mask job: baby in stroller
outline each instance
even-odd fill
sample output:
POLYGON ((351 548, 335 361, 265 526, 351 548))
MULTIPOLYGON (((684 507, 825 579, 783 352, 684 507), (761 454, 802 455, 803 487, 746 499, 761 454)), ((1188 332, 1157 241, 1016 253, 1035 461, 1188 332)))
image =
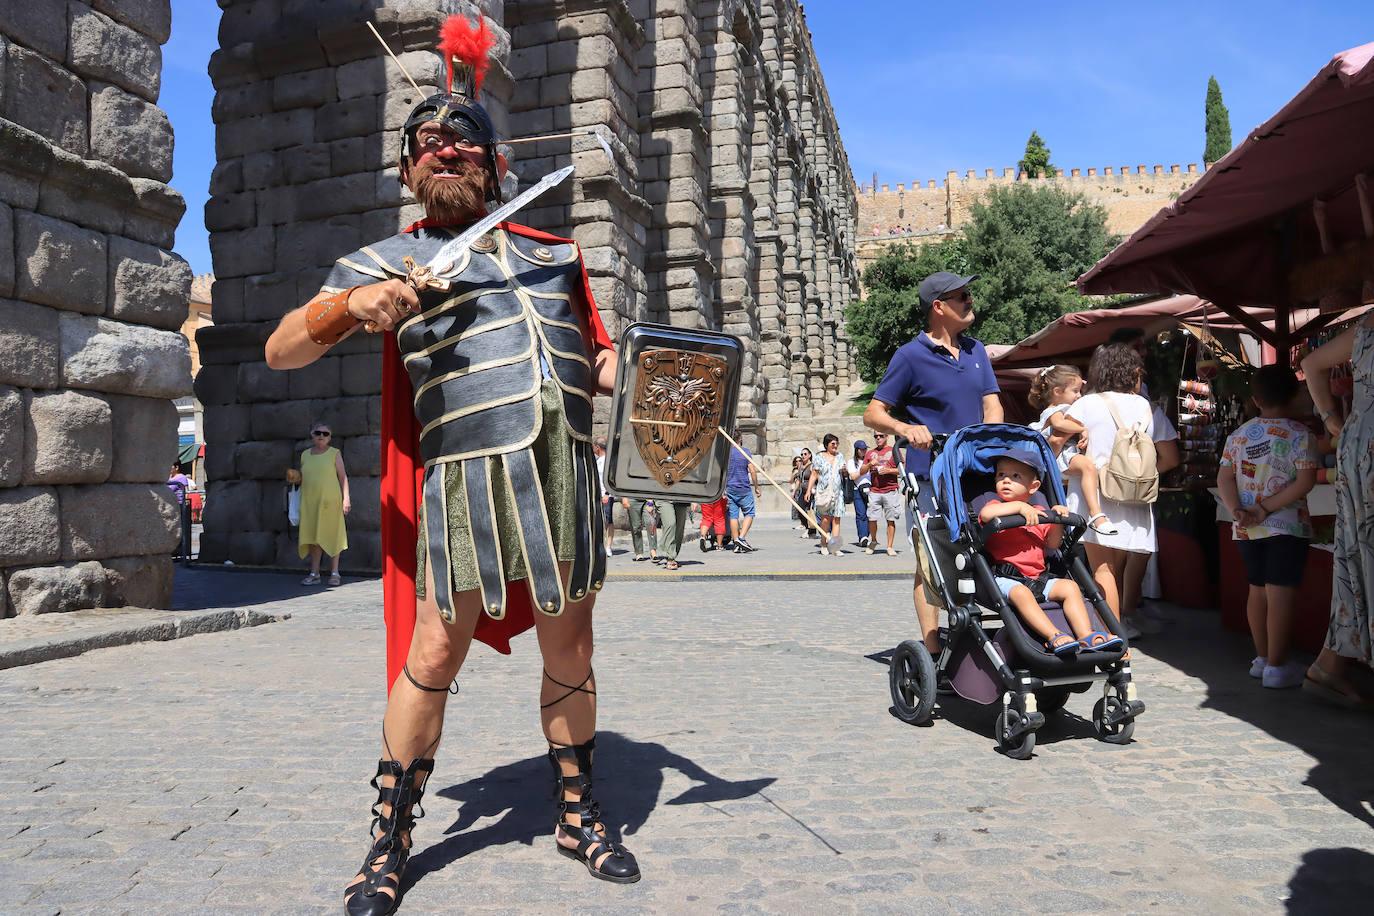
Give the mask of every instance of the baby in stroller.
POLYGON ((983 548, 992 561, 996 585, 1027 627, 1040 636, 1048 650, 1061 659, 1073 659, 1082 650, 1105 651, 1117 648, 1123 641, 1119 636, 1093 629, 1081 590, 1071 578, 1054 576, 1047 569, 1045 549, 1058 550, 1063 538, 1063 527, 1040 522, 1045 512, 1067 517, 1069 510, 1062 505, 1051 507, 1039 491, 1043 472, 1040 456, 1026 449, 1009 449, 987 456, 995 461, 994 490, 975 498, 969 509, 983 524, 1001 516, 1022 515, 1027 525, 991 534, 983 548), (1044 600, 1060 603, 1073 634, 1060 631, 1040 605, 1044 600))

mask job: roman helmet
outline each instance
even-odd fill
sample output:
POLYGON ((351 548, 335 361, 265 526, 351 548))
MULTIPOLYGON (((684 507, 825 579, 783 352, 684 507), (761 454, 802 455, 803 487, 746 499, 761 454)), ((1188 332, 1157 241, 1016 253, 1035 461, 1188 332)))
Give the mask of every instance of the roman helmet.
POLYGON ((497 135, 489 115, 477 98, 490 61, 489 53, 495 39, 480 14, 476 25, 460 14, 448 17, 440 30, 440 39, 437 49, 445 61, 447 90, 429 96, 414 108, 403 125, 400 156, 403 163, 409 161, 412 154, 416 129, 425 122, 436 121, 455 132, 470 143, 487 147, 487 167, 492 176, 492 188, 499 189, 501 176, 498 168, 497 135))

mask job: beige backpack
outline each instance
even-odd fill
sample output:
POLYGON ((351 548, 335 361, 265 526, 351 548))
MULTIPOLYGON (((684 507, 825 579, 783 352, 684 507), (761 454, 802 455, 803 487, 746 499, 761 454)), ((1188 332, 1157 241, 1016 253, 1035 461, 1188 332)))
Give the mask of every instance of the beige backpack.
POLYGON ((1107 465, 1099 471, 1100 491, 1104 497, 1127 504, 1152 504, 1157 500, 1159 484, 1155 444, 1145 429, 1138 426, 1127 427, 1110 397, 1103 395, 1102 399, 1106 405, 1116 427, 1116 431, 1107 465))

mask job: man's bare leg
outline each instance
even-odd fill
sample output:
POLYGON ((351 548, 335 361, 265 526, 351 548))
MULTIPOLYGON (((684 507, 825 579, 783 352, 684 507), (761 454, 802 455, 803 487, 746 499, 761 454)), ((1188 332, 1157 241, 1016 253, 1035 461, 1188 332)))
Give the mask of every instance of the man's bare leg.
MULTIPOLYGON (((383 722, 382 760, 395 760, 404 770, 418 757, 433 757, 442 729, 449 684, 457 675, 467 654, 481 607, 480 596, 475 590, 455 594, 455 623, 444 623, 432 598, 435 593, 431 571, 426 567, 426 598, 417 602, 416 624, 405 668, 416 683, 433 689, 421 690, 403 673, 392 685, 383 722)), ((352 898, 359 913, 368 911, 354 888, 362 884, 364 876, 361 870, 346 888, 346 904, 352 898)), ((393 787, 395 780, 390 776, 382 776, 378 783, 383 788, 393 787)), ((400 839, 408 849, 412 843, 409 832, 405 830, 400 839)), ((379 811, 384 819, 391 816, 390 805, 383 804, 379 811)), ((378 893, 390 898, 395 896, 389 888, 382 887, 378 893)), ((385 863, 386 855, 371 860, 375 867, 385 863)), ((423 788, 423 782, 417 781, 417 788, 423 788)))
MULTIPOLYGON (((541 722, 545 736, 551 746, 570 749, 585 744, 595 738, 597 709, 596 682, 592 666, 593 644, 592 612, 597 592, 590 592, 582 601, 569 601, 561 615, 554 617, 535 612, 536 633, 544 665, 540 690, 541 722)), ((562 801, 575 803, 581 800, 581 791, 577 778, 581 772, 575 756, 561 756, 556 761, 563 778, 562 801)), ((608 850, 595 854, 592 864, 597 871, 617 875, 631 869, 638 881, 638 867, 628 854, 608 864, 613 853, 608 850)), ((556 842, 565 849, 577 850, 579 839, 555 826, 556 842)), ((583 822, 579 810, 569 809, 561 820, 572 828, 580 828, 583 822)), ((571 564, 564 562, 561 566, 564 582, 571 579, 571 564)), ((597 834, 604 834, 604 825, 599 823, 593 826, 597 834)))
POLYGON ((926 600, 921 572, 918 566, 914 579, 914 589, 913 596, 915 609, 925 645, 934 657, 939 652, 938 632, 938 609, 930 605, 926 600))

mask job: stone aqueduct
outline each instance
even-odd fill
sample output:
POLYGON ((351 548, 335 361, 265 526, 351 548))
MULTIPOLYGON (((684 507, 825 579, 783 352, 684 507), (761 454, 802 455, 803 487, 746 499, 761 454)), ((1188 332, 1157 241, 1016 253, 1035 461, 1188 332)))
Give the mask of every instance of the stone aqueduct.
MULTIPOLYGON (((728 330, 749 341, 740 426, 757 445, 778 419, 807 415, 852 379, 841 310, 857 292, 855 186, 798 0, 221 0, 220 46, 211 61, 217 158, 205 214, 213 254, 215 327, 201 330, 196 394, 204 406, 208 494, 201 558, 247 564, 298 563, 282 506, 282 478, 314 420, 330 421, 341 442, 354 487, 346 570, 379 566, 379 340, 359 334, 307 370, 272 373, 263 362, 263 341, 281 315, 313 295, 333 258, 395 231, 418 215, 396 178, 397 127, 419 97, 363 26, 372 20, 425 92, 439 83, 439 59, 431 52, 438 23, 449 13, 483 14, 497 36, 497 57, 484 92, 499 129, 508 137, 605 127, 613 137, 613 161, 588 134, 514 148, 512 169, 525 181, 571 161, 579 167, 575 181, 525 213, 524 222, 577 239, 584 253, 603 319, 613 336, 632 320, 728 330)), ((172 134, 158 101, 161 45, 170 33, 170 0, 73 0, 59 18, 39 4, 12 4, 0 21, 0 534, 0 615, 125 603, 155 606, 169 601, 175 510, 161 481, 175 452, 173 398, 190 394, 186 343, 175 331, 184 315, 191 271, 170 250, 185 203, 169 185, 172 134)))

